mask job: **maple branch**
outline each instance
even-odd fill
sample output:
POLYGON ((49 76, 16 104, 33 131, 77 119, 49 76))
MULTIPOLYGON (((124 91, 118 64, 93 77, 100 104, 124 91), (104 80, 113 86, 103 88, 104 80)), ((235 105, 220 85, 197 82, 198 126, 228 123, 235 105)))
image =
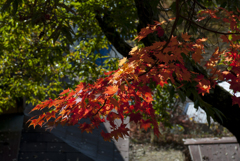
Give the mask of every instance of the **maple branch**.
POLYGON ((173 25, 170 35, 166 43, 163 47, 161 51, 163 52, 164 50, 170 42, 170 41, 175 29, 176 29, 178 20, 179 20, 179 15, 180 17, 179 11, 180 13, 179 6, 179 0, 176 0, 176 18, 173 25))
POLYGON ((195 3, 203 9, 208 9, 206 7, 201 4, 196 0, 193 0, 195 3))
POLYGON ((208 31, 218 34, 228 35, 233 34, 240 34, 240 33, 225 33, 221 32, 206 28, 202 26, 187 18, 181 15, 179 15, 180 17, 188 21, 201 28, 208 31))
MULTIPOLYGON (((188 12, 192 14, 190 14, 190 19, 192 19, 194 14, 195 6, 195 0, 193 4, 192 12, 188 12)), ((190 21, 188 27, 187 31, 191 30, 190 29, 191 23, 190 21)))
MULTIPOLYGON (((139 25, 138 23, 137 29, 138 33, 140 32, 142 28, 144 28, 150 24, 151 25, 155 24, 154 23, 154 21, 159 21, 158 13, 154 13, 155 10, 154 9, 151 5, 150 1, 142 0, 134 0, 137 10, 137 12, 139 20, 139 25)), ((161 41, 161 42, 167 39, 167 37, 165 33, 163 36, 159 37, 155 34, 149 34, 149 35, 141 40, 145 46, 150 46, 156 41, 161 41)))
POLYGON ((169 23, 170 22, 169 19, 168 19, 161 13, 158 14, 165 20, 165 21, 169 23))
POLYGON ((107 100, 105 98, 105 102, 104 103, 93 116, 93 117, 98 114, 98 113, 105 105, 107 100))
POLYGON ((236 78, 237 76, 237 74, 231 70, 228 72, 232 73, 236 78))
POLYGON ((139 77, 148 73, 152 68, 156 66, 159 60, 158 58, 153 65, 145 72, 139 75, 139 77))

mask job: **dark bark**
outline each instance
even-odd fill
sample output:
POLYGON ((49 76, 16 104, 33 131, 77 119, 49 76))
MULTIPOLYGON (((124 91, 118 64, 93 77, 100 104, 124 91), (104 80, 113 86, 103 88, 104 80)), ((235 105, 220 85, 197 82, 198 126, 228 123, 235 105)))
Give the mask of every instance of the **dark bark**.
MULTIPOLYGON (((240 124, 240 109, 238 105, 237 104, 233 105, 232 104, 231 94, 224 89, 220 86, 217 85, 211 92, 210 94, 204 94, 206 95, 200 97, 203 99, 203 100, 211 105, 216 108, 223 113, 225 117, 222 117, 223 122, 216 114, 214 115, 217 122, 228 129, 236 138, 239 144, 240 142, 240 128, 239 128, 236 126, 240 124)), ((190 97, 191 100, 194 98, 190 97)), ((205 110, 205 109, 203 106, 202 108, 205 110)))
MULTIPOLYGON (((138 34, 141 30, 141 29, 147 27, 150 23, 150 25, 154 25, 155 24, 154 21, 159 21, 159 18, 157 13, 154 13, 154 10, 152 6, 151 5, 150 1, 142 0, 134 0, 136 5, 138 17, 139 17, 139 23, 137 27, 138 34)), ((143 42, 145 46, 149 46, 153 43, 157 41, 162 41, 167 40, 167 36, 165 35, 159 38, 155 33, 151 34, 150 34, 145 38, 140 41, 143 42)))
POLYGON ((116 28, 112 27, 111 24, 112 19, 108 16, 111 14, 106 12, 103 17, 103 18, 98 14, 97 13, 95 17, 97 20, 99 25, 107 38, 109 42, 111 42, 118 52, 122 54, 125 57, 130 58, 129 52, 130 52, 132 47, 126 43, 123 39, 122 37, 121 39, 120 33, 116 31, 116 28))

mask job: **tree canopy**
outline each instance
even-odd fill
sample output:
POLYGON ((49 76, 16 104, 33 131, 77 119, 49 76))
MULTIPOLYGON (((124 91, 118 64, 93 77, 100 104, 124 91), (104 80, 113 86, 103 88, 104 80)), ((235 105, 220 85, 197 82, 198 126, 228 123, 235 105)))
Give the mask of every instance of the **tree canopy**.
MULTIPOLYGON (((32 56, 37 52, 43 51, 42 60, 31 62, 35 65, 41 67, 48 56, 56 56, 55 60, 59 60, 59 67, 63 58, 62 51, 55 55, 52 51, 59 50, 72 54, 73 61, 77 56, 79 52, 68 50, 75 41, 84 38, 77 47, 81 49, 81 53, 89 53, 99 48, 106 47, 108 43, 112 44, 125 58, 119 62, 119 68, 113 72, 107 73, 92 84, 80 83, 75 90, 68 89, 61 93, 59 97, 53 100, 49 99, 36 106, 34 110, 41 110, 48 106, 49 111, 45 112, 36 119, 31 119, 31 125, 40 125, 52 118, 56 118, 47 124, 51 128, 58 124, 77 124, 80 118, 90 118, 92 123, 79 125, 81 129, 89 132, 106 119, 111 123, 113 130, 110 134, 102 132, 103 137, 107 140, 113 137, 117 138, 126 135, 128 130, 124 123, 117 127, 114 123, 114 119, 122 119, 126 116, 130 116, 130 120, 140 123, 145 130, 153 125, 155 135, 159 134, 158 127, 153 106, 153 88, 171 83, 173 88, 169 89, 170 94, 177 92, 183 101, 188 97, 195 103, 195 108, 201 107, 208 113, 208 121, 211 116, 219 123, 227 128, 240 140, 240 131, 236 126, 240 121, 239 117, 240 111, 237 97, 233 96, 218 85, 219 81, 228 81, 236 94, 238 90, 238 59, 239 19, 238 2, 222 0, 216 3, 212 1, 197 0, 181 1, 161 1, 157 0, 149 1, 138 0, 130 1, 108 1, 87 0, 71 1, 43 1, 39 0, 31 1, 21 1, 7 0, 2 7, 2 12, 5 11, 1 18, 2 23, 11 23, 13 27, 4 30, 2 38, 2 53, 8 56, 4 50, 10 53, 24 54, 26 49, 32 51, 32 56), (28 41, 27 36, 37 38, 36 42, 32 41, 25 46, 21 47, 10 34, 17 31, 19 42, 28 41), (135 37, 137 47, 133 48, 125 41, 132 38, 135 37), (114 108, 118 113, 110 111, 114 108), (72 31, 77 27, 77 32, 72 31)), ((68 66, 65 62, 61 69, 69 72, 80 68, 68 66)), ((20 61, 17 59, 12 61, 20 61)))
POLYGON ((16 100, 26 97, 27 103, 38 104, 44 99, 49 98, 56 98, 56 94, 67 88, 74 88, 80 81, 76 79, 78 76, 81 81, 86 81, 90 82, 95 80, 111 67, 116 70, 116 59, 112 58, 107 61, 105 65, 100 66, 96 66, 96 60, 104 57, 99 54, 99 50, 109 47, 109 43, 103 35, 93 16, 88 15, 89 9, 86 8, 91 8, 91 3, 87 3, 83 6, 75 6, 76 10, 70 9, 72 7, 62 1, 47 1, 43 0, 31 1, 15 1, 9 0, 1 2, 0 29, 0 54, 1 58, 0 63, 0 98, 0 110, 3 109, 16 106, 16 100), (78 8, 82 10, 81 15, 76 13, 78 8), (83 17, 87 18, 86 22, 83 17))

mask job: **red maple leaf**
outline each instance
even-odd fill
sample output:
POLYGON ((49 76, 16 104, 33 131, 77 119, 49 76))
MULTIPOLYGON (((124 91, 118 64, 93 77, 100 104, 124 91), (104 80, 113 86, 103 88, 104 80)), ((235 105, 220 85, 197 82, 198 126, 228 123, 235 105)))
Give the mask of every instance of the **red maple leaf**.
POLYGON ((107 141, 111 142, 111 139, 112 137, 110 133, 106 133, 102 130, 101 134, 105 141, 107 141))
POLYGON ((140 113, 135 113, 137 114, 132 113, 128 116, 130 116, 130 121, 134 121, 137 125, 137 122, 141 120, 142 116, 140 113))
POLYGON ((87 124, 85 121, 84 123, 79 125, 79 127, 82 131, 82 134, 85 130, 88 134, 89 132, 92 133, 93 128, 91 124, 87 124))
POLYGON ((129 136, 129 133, 127 133, 131 130, 128 128, 126 128, 127 124, 124 124, 122 123, 119 128, 119 132, 120 130, 122 134, 125 135, 129 136))
POLYGON ((159 129, 156 127, 154 129, 154 133, 158 138, 160 134, 160 133, 159 129))
POLYGON ((157 27, 157 35, 160 37, 164 35, 164 31, 162 27, 158 26, 157 27))
POLYGON ((110 112, 107 117, 107 119, 112 127, 115 128, 116 128, 116 124, 115 126, 114 121, 116 119, 118 119, 120 118, 119 114, 118 114, 114 112, 110 112))

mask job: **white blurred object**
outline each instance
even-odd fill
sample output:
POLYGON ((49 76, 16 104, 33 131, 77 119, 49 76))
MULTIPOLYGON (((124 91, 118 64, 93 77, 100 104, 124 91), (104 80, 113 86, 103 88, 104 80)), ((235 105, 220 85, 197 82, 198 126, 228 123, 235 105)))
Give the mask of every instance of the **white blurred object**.
MULTIPOLYGON (((184 108, 184 113, 190 117, 188 118, 192 118, 195 122, 202 123, 207 123, 207 116, 205 112, 202 108, 199 107, 198 110, 194 108, 194 103, 192 102, 190 102, 186 104, 184 108)), ((224 82, 217 84, 219 85, 232 94, 233 94, 233 90, 229 89, 230 85, 228 82, 224 82)), ((238 97, 240 96, 240 92, 237 92, 236 95, 238 97)), ((211 122, 214 122, 212 118, 211 117, 211 122)))

